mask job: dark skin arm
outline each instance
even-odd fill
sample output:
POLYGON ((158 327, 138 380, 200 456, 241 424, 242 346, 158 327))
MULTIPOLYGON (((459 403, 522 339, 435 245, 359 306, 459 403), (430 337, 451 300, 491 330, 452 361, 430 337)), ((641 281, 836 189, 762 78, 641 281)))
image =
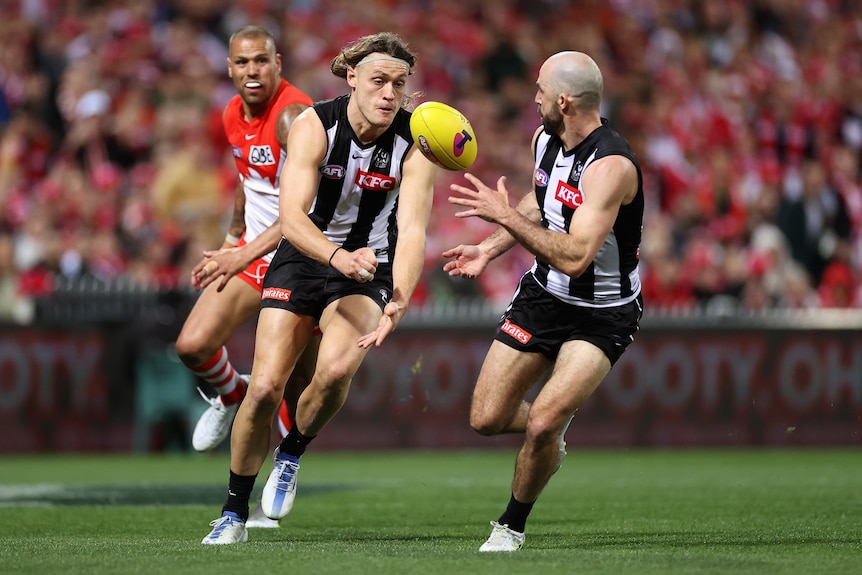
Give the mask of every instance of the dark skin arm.
MULTIPOLYGON (((220 278, 218 290, 222 290, 230 278, 245 270, 252 262, 275 249, 282 237, 278 220, 252 241, 238 248, 232 246, 227 242, 218 250, 203 252, 204 257, 195 267, 192 272, 192 285, 199 291, 220 278)), ((276 136, 282 149, 286 151, 287 139, 292 125, 297 116, 309 106, 301 104, 292 104, 287 106, 280 112, 276 126, 276 136)), ((235 196, 234 211, 229 229, 229 234, 240 237, 245 230, 245 193, 241 182, 239 182, 235 196)))

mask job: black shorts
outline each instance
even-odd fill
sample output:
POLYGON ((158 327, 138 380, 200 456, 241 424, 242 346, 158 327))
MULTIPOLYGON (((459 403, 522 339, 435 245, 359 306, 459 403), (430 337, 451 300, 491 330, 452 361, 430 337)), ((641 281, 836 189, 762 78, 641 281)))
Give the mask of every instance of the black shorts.
POLYGON ((555 360, 563 343, 574 340, 588 341, 602 350, 613 366, 633 339, 642 316, 643 303, 640 294, 635 301, 620 306, 604 308, 593 308, 571 305, 560 300, 542 288, 530 272, 523 276, 517 292, 498 325, 495 339, 519 351, 541 353, 551 360, 555 360))
POLYGON ((379 263, 372 281, 363 283, 344 276, 336 270, 301 254, 291 243, 282 239, 271 262, 263 283, 261 306, 282 309, 301 315, 311 316, 319 320, 324 309, 331 303, 345 296, 357 294, 366 295, 377 303, 382 310, 391 299, 392 289, 392 268, 390 263, 379 263))

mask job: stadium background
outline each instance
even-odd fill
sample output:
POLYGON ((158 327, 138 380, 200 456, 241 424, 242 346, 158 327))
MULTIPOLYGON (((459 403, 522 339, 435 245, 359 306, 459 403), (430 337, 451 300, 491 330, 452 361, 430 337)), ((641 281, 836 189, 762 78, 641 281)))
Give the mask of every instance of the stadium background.
MULTIPOLYGON (((412 87, 423 92, 419 100, 442 100, 463 110, 475 127, 481 153, 471 172, 491 181, 504 172, 517 189, 528 189, 532 171, 527 142, 538 120, 532 103, 537 66, 548 54, 565 49, 583 50, 596 58, 606 77, 605 117, 632 142, 645 168, 648 205, 641 255, 647 314, 639 340, 571 427, 569 442, 580 445, 813 445, 862 443, 862 289, 859 272, 862 255, 862 3, 850 1, 733 0, 728 2, 511 0, 226 2, 221 0, 135 1, 2 0, 0 9, 0 452, 187 450, 188 425, 205 406, 170 347, 195 295, 186 287, 188 272, 203 250, 220 244, 232 204, 235 169, 220 126, 221 109, 235 91, 226 76, 226 39, 233 29, 256 22, 277 33, 285 77, 318 100, 342 93, 344 84, 329 73, 328 62, 341 45, 363 34, 386 29, 400 33, 420 55, 412 87)), ((429 235, 426 271, 408 321, 390 342, 372 353, 357 376, 348 404, 318 443, 330 449, 513 445, 513 438, 481 439, 467 428, 469 392, 499 313, 531 257, 519 249, 498 260, 478 282, 453 281, 440 271, 443 249, 485 236, 488 224, 455 219, 442 191, 457 174, 443 173, 429 235)), ((228 347, 239 368, 249 369, 254 327, 248 325, 228 347)))

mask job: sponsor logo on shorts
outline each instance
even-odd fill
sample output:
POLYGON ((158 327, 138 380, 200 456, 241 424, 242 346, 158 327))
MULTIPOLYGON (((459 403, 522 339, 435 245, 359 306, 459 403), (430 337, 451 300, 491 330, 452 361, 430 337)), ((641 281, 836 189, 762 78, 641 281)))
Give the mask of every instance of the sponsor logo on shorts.
POLYGON ((394 189, 396 185, 396 179, 391 176, 370 172, 360 171, 357 172, 355 183, 358 187, 372 191, 389 191, 394 189))
POLYGON ((577 209, 581 204, 583 200, 583 195, 582 191, 562 181, 559 181, 555 195, 556 199, 565 205, 573 209, 577 209))
POLYGON ((269 263, 261 259, 259 259, 254 262, 246 269, 242 273, 254 281, 256 285, 260 286, 265 276, 269 266, 269 263))
POLYGON ((287 290, 279 288, 266 288, 262 291, 262 295, 261 299, 274 299, 283 301, 287 302, 290 301, 291 295, 291 290, 287 290))
POLYGON ((522 344, 527 344, 533 336, 520 327, 512 323, 507 319, 502 326, 501 331, 508 334, 522 344))

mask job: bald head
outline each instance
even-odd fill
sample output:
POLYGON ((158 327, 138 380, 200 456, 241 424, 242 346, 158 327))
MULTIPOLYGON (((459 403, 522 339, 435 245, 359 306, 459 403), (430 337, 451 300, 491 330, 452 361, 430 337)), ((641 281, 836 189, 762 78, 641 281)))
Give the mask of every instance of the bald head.
POLYGON ((601 101, 603 90, 603 81, 601 72, 595 61, 584 53, 573 51, 566 51, 554 54, 545 61, 540 71, 540 77, 544 78, 551 91, 556 95, 565 94, 572 99, 575 106, 584 109, 598 109, 601 101))

